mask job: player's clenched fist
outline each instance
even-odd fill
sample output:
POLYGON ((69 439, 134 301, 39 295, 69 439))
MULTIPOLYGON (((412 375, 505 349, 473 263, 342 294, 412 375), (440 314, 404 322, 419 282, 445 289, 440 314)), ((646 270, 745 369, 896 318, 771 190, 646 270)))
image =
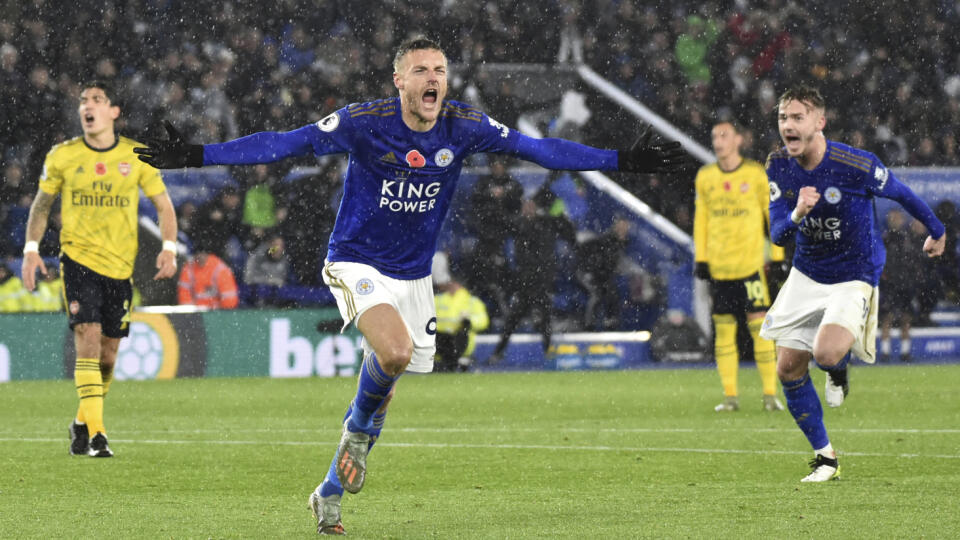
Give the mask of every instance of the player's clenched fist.
POLYGON ((799 191, 796 209, 795 211, 798 217, 802 217, 807 215, 817 203, 820 199, 820 195, 816 188, 812 186, 804 186, 799 191))

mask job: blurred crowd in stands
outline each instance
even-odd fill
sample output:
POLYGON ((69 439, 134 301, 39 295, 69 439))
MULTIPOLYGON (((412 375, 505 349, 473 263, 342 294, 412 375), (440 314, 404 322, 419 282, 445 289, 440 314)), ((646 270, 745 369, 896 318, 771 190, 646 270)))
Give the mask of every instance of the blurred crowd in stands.
MULTIPOLYGON (((714 119, 736 118, 748 129, 744 154, 761 161, 779 143, 774 114, 777 96, 790 83, 803 80, 818 85, 828 100, 827 136, 876 152, 889 166, 957 166, 960 113, 960 4, 943 0, 860 2, 769 0, 638 2, 622 0, 532 0, 349 2, 279 0, 268 5, 257 1, 120 0, 114 1, 0 0, 0 175, 0 256, 19 257, 25 222, 45 154, 53 144, 80 134, 75 111, 79 81, 106 78, 122 91, 119 133, 141 139, 167 118, 194 142, 218 142, 256 131, 292 129, 320 119, 348 103, 395 95, 391 77, 394 47, 413 30, 439 38, 451 61, 451 98, 477 103, 496 119, 515 126, 518 114, 509 84, 485 85, 480 67, 492 63, 586 64, 706 146, 714 119)), ((284 305, 276 290, 286 284, 317 285, 327 237, 333 224, 342 162, 307 159, 231 171, 237 183, 208 200, 175 200, 182 235, 203 258, 197 268, 222 261, 242 290, 241 304, 284 305), (294 166, 311 166, 314 172, 289 183, 281 181, 294 166)), ((464 260, 462 281, 491 303, 491 314, 502 319, 511 293, 503 276, 518 272, 504 251, 522 225, 523 204, 541 204, 527 213, 563 217, 550 201, 523 199, 503 164, 493 164, 491 176, 478 182, 474 206, 478 217, 508 211, 514 227, 492 232, 486 219, 473 220, 474 252, 450 257, 464 260)), ((595 233, 604 241, 576 248, 595 264, 581 266, 577 280, 590 307, 584 328, 608 328, 621 324, 613 290, 634 288, 595 263, 600 257, 619 267, 628 227, 623 224, 595 233)), ((616 178, 648 204, 688 232, 692 225, 693 177, 616 178)), ((620 111, 613 122, 587 122, 578 137, 586 144, 614 148, 628 144, 637 122, 620 111)), ((949 203, 939 209, 954 237, 947 248, 956 274, 956 210, 949 203)), ((41 244, 41 255, 56 256, 58 248, 55 223, 41 244)), ((956 278, 945 272, 949 294, 956 298, 956 278)))

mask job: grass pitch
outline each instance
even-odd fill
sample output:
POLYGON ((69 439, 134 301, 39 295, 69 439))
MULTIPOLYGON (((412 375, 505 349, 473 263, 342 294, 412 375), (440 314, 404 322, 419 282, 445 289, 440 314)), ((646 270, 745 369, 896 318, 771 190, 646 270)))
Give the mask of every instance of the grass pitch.
MULTIPOLYGON (((851 394, 841 409, 825 409, 826 422, 833 444, 841 452, 842 480, 817 485, 799 484, 812 453, 787 412, 762 412, 756 370, 741 369, 741 412, 717 414, 711 408, 722 399, 716 372, 697 369, 612 372, 437 375, 402 377, 382 437, 371 454, 367 484, 360 494, 343 498, 343 523, 350 537, 369 538, 960 538, 960 365, 854 367, 851 394)), ((107 400, 106 421, 115 459, 68 456, 67 426, 77 405, 72 381, 18 382, 0 386, 0 538, 313 538, 315 528, 306 499, 325 474, 339 437, 340 418, 356 387, 353 379, 196 379, 115 383, 107 400)), ((823 373, 814 377, 822 392, 823 373)))

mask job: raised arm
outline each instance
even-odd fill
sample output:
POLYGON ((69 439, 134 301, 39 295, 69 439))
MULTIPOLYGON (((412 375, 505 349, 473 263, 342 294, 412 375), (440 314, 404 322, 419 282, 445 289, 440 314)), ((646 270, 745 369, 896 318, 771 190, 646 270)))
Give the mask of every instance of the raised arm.
POLYGON ((168 122, 164 123, 169 138, 165 140, 156 139, 148 140, 145 147, 133 148, 140 160, 160 169, 191 167, 200 167, 208 165, 244 165, 275 162, 286 158, 308 154, 314 150, 308 132, 316 127, 312 124, 289 132, 260 132, 223 143, 203 145, 187 143, 179 132, 168 122))
POLYGON ((652 133, 648 127, 630 148, 625 150, 614 150, 600 149, 557 138, 537 139, 518 133, 514 148, 507 153, 550 169, 561 170, 615 170, 638 173, 658 173, 675 172, 688 167, 692 164, 690 157, 682 148, 679 142, 669 142, 662 144, 650 144, 652 133))
POLYGON ((778 197, 778 200, 771 203, 770 208, 771 230, 771 239, 774 244, 782 246, 797 229, 805 216, 810 212, 820 199, 820 194, 814 186, 805 186, 800 188, 797 198, 796 206, 791 209, 787 200, 778 197))

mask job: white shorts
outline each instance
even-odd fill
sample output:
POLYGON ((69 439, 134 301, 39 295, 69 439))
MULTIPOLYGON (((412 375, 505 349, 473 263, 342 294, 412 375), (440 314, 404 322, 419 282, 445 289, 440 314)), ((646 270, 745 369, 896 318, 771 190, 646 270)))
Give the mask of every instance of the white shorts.
POLYGON ((863 281, 852 281, 833 284, 822 284, 813 280, 797 270, 793 268, 767 314, 759 335, 774 341, 780 346, 812 352, 814 339, 821 326, 825 324, 837 324, 849 330, 855 337, 851 350, 857 357, 868 363, 873 363, 875 359, 878 301, 878 289, 863 281))
MULTIPOLYGON (((351 262, 326 262, 323 272, 323 279, 336 299, 344 323, 341 332, 367 310, 375 305, 386 304, 393 306, 401 316, 413 343, 414 349, 411 361, 405 370, 420 373, 432 372, 435 350, 436 316, 431 275, 415 280, 400 280, 385 276, 369 265, 351 262)), ((363 338, 362 343, 365 357, 372 352, 367 340, 363 338)))

